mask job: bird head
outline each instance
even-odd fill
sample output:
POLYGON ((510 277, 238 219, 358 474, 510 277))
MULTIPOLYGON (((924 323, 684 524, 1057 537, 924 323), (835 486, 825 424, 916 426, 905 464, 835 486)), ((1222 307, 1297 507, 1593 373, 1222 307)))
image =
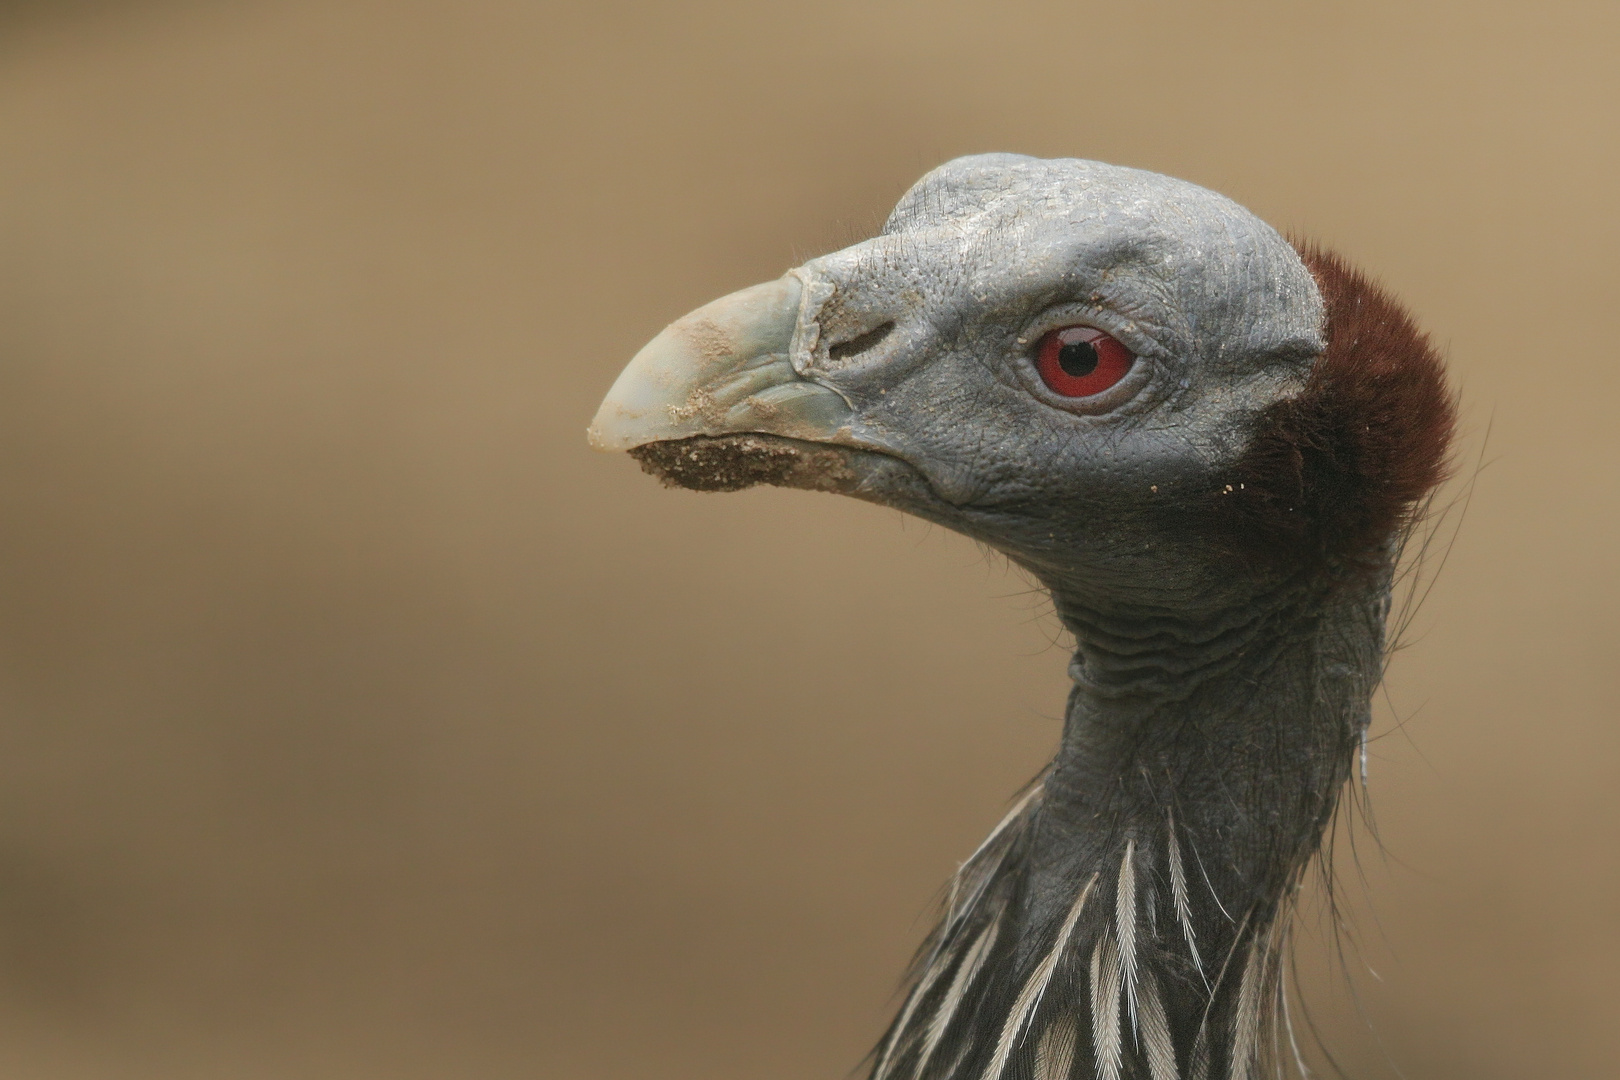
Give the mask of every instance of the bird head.
POLYGON ((780 279, 729 295, 678 319, 638 353, 613 386, 588 432, 596 448, 629 451, 669 484, 716 491, 766 483, 842 492, 918 514, 999 548, 1058 592, 1105 605, 1130 600, 1221 603, 1234 590, 1329 563, 1350 569, 1376 558, 1404 513, 1438 477, 1451 408, 1434 354, 1398 308, 1381 309, 1385 353, 1332 359, 1333 301, 1359 309, 1382 295, 1331 257, 1299 249, 1232 200, 1181 180, 1102 163, 993 154, 956 159, 926 175, 902 198, 876 237, 801 265, 780 279))

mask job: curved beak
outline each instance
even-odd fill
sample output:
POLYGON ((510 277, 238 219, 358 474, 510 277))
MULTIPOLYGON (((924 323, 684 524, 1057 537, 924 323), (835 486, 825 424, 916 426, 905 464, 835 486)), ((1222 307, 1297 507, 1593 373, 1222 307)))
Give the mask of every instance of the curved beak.
POLYGON ((616 451, 702 435, 761 433, 815 442, 826 441, 847 423, 851 408, 837 392, 800 376, 791 363, 804 288, 797 276, 791 275, 722 297, 673 322, 635 355, 610 389, 587 433, 590 444, 601 451, 616 451))

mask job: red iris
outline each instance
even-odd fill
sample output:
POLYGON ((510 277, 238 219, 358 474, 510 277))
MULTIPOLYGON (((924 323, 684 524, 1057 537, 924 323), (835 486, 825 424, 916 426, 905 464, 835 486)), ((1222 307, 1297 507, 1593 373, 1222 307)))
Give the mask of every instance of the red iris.
POLYGON ((1037 349, 1036 368, 1047 387, 1060 396, 1075 398, 1095 395, 1117 384, 1131 368, 1135 357, 1125 346, 1109 335, 1092 327, 1077 325, 1053 330, 1043 336, 1037 349))

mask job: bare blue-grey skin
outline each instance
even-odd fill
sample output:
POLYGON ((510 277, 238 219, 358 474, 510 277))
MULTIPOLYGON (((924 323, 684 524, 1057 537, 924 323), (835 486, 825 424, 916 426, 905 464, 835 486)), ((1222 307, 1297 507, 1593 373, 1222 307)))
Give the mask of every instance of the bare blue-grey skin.
POLYGON ((1323 302, 1311 274, 1289 242, 1233 201, 1183 181, 1099 163, 994 154, 958 159, 930 173, 902 198, 879 235, 696 311, 664 331, 624 370, 590 429, 593 445, 631 451, 670 482, 707 490, 764 482, 846 493, 916 514, 994 546, 1040 579, 1077 646, 1060 753, 959 876, 941 924, 920 953, 910 996, 872 1060, 874 1077, 1231 1077, 1258 1076, 1274 1047, 1289 902, 1336 806, 1380 674, 1389 572, 1336 581, 1250 557, 1200 515, 1270 405, 1300 392, 1325 344, 1323 302), (1047 331, 1076 323, 1107 331, 1139 358, 1124 379, 1096 397, 1069 400, 1050 391, 1034 369, 1035 345, 1047 331))

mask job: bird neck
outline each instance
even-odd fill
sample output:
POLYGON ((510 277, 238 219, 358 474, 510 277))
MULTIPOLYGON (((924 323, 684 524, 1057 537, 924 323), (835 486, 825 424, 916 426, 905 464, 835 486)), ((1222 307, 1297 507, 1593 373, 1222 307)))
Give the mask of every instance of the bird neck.
POLYGON ((1389 575, 1330 588, 1283 582, 1233 608, 1214 607, 1199 618, 1090 606, 1081 597, 1053 590, 1058 613, 1076 639, 1073 681, 1059 755, 958 875, 944 920, 920 956, 912 994, 879 1053, 874 1078, 1118 1078, 1251 1080, 1274 1045, 1288 913, 1303 870, 1317 850, 1365 730, 1371 693, 1380 675, 1389 575))
POLYGON ((1371 695, 1381 673, 1389 585, 1387 573, 1373 580, 1332 585, 1284 580, 1233 605, 1188 618, 1151 611, 1088 608, 1073 596, 1056 595, 1056 607, 1077 644, 1070 671, 1073 681, 1059 753, 1045 779, 1043 846, 1116 844, 1137 836, 1142 847, 1160 844, 1149 836, 1174 820, 1181 845, 1196 849, 1213 907, 1235 912, 1273 908, 1281 890, 1315 850, 1368 721, 1371 695))

